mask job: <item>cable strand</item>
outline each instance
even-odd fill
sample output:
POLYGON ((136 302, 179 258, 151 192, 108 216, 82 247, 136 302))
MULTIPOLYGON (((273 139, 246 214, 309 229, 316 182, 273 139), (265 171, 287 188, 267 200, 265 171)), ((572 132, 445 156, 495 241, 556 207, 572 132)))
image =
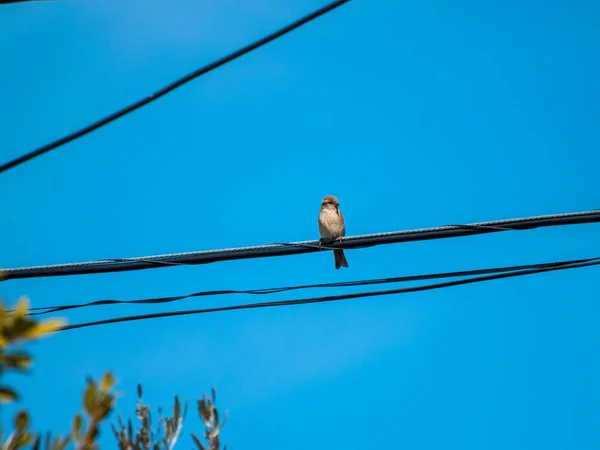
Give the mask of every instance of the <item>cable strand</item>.
POLYGON ((43 277, 116 272, 165 267, 175 265, 195 265, 242 259, 294 255, 336 249, 356 249, 389 244, 458 237, 516 230, 528 230, 541 227, 560 226, 600 222, 600 210, 587 211, 491 221, 470 224, 443 226, 345 237, 342 241, 323 242, 326 248, 319 248, 319 240, 304 241, 212 250, 197 251, 140 257, 106 259, 95 261, 3 269, 4 280, 43 277))
POLYGON ((280 37, 317 18, 350 1, 351 0, 337 0, 262 38, 203 67, 173 82, 167 86, 144 98, 79 130, 32 151, 0 166, 0 173, 22 164, 83 136, 144 106, 156 100, 188 82, 236 59, 280 37))
POLYGON ((57 331, 64 331, 108 324, 177 316, 201 314, 239 310, 273 307, 289 306, 349 300, 358 298, 382 296, 396 294, 401 294, 445 288, 494 280, 568 269, 580 268, 599 265, 600 261, 591 261, 593 262, 582 263, 563 266, 534 269, 484 276, 414 287, 387 290, 318 297, 270 302, 255 303, 211 308, 156 313, 127 316, 69 325, 62 327, 57 331))
POLYGON ((168 303, 194 297, 202 297, 235 294, 264 295, 299 290, 319 288, 350 287, 419 281, 444 278, 465 277, 470 276, 519 271, 533 269, 564 266, 600 260, 598 257, 584 259, 512 266, 471 270, 416 275, 364 280, 315 284, 244 290, 219 290, 203 291, 185 295, 165 297, 161 297, 133 300, 99 300, 91 302, 57 306, 47 306, 31 308, 30 311, 37 311, 28 315, 42 315, 65 311, 73 309, 118 304, 153 304, 168 303))

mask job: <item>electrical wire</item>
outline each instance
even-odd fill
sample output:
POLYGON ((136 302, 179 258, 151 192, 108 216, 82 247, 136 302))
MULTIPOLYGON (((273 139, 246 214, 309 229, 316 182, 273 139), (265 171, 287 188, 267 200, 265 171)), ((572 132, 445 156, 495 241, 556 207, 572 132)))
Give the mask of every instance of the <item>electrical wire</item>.
POLYGON ((553 271, 586 267, 600 265, 600 261, 573 264, 555 267, 532 269, 484 276, 414 287, 377 291, 318 297, 270 302, 255 303, 211 308, 167 312, 126 316, 63 326, 57 331, 64 331, 108 324, 177 316, 201 314, 239 310, 288 306, 349 300, 351 299, 399 294, 439 289, 494 280, 535 274, 553 271))
POLYGON ((600 210, 588 211, 492 221, 458 225, 452 225, 344 237, 342 242, 325 242, 326 246, 318 240, 284 243, 214 250, 198 251, 141 257, 108 259, 85 262, 3 269, 2 274, 5 280, 42 277, 104 273, 146 269, 179 265, 194 265, 242 259, 279 256, 300 254, 340 248, 347 249, 365 248, 380 245, 426 240, 458 237, 513 230, 526 230, 544 227, 569 225, 600 222, 600 210))
POLYGON ((0 166, 0 173, 10 169, 25 162, 55 149, 60 146, 79 138, 152 102, 190 81, 240 57, 278 38, 315 19, 346 3, 351 0, 337 0, 329 4, 258 40, 191 73, 173 82, 167 86, 144 98, 79 130, 32 151, 0 166))
POLYGON ((57 306, 46 306, 31 308, 30 311, 37 311, 28 315, 42 315, 74 309, 106 305, 123 304, 153 304, 168 303, 194 297, 202 297, 219 295, 238 294, 263 295, 307 289, 320 288, 350 287, 407 282, 446 278, 463 277, 479 275, 510 272, 551 267, 567 266, 595 261, 600 261, 600 257, 583 259, 554 262, 512 266, 471 270, 416 275, 365 280, 304 285, 270 288, 243 290, 221 290, 203 291, 185 295, 142 299, 138 300, 100 300, 91 302, 57 306))
POLYGON ((4 4, 21 3, 27 2, 42 1, 44 2, 51 1, 53 0, 0 0, 0 5, 4 4))

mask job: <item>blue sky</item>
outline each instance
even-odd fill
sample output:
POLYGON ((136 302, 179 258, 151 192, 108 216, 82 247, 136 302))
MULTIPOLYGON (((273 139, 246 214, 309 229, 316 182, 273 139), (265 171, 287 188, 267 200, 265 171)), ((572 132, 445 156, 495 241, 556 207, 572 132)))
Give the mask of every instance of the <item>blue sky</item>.
MULTIPOLYGON (((592 1, 443 1, 402 2, 353 0, 350 4, 88 136, 0 176, 4 212, 0 216, 0 266, 15 267, 313 239, 318 237, 317 216, 322 196, 338 195, 350 235, 599 208, 597 180, 600 104, 600 4, 592 1)), ((600 364, 596 268, 586 268, 421 293, 326 304, 151 320, 64 332, 31 347, 36 359, 34 374, 16 381, 39 429, 68 430, 87 376, 113 370, 124 393, 118 410, 133 415, 136 383, 141 382, 152 405, 168 407, 176 394, 193 400, 215 385, 220 407, 230 412, 223 440, 238 449, 413 448, 589 450, 600 446, 600 364)), ((0 8, 0 157, 3 162, 59 137, 148 94, 180 76, 323 5, 316 1, 71 1, 11 5, 0 8)), ((13 302, 23 293, 36 306, 111 298, 132 299, 215 289, 244 289, 374 278, 600 256, 596 224, 347 250, 350 269, 335 271, 330 252, 124 273, 11 281, 0 284, 0 293, 13 302)), ((70 323, 123 315, 247 302, 247 296, 191 299, 165 306, 118 306, 69 312, 70 323)), ((200 430, 198 419, 190 417, 183 431, 200 430)), ((113 438, 105 427, 101 442, 109 449, 113 438)), ((269 297, 273 300, 306 296, 299 292, 269 297)), ((187 433, 178 447, 191 446, 187 433)))

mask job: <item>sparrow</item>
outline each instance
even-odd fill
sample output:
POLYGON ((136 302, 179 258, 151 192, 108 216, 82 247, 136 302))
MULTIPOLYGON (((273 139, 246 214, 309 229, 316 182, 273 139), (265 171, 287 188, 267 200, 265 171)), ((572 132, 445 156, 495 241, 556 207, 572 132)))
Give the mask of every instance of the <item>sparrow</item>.
MULTIPOLYGON (((323 198, 318 219, 321 239, 331 240, 334 239, 341 242, 345 233, 345 225, 343 215, 339 208, 339 204, 338 199, 334 196, 328 195, 323 198)), ((348 267, 348 263, 345 257, 343 249, 334 249, 334 254, 335 268, 348 267)))

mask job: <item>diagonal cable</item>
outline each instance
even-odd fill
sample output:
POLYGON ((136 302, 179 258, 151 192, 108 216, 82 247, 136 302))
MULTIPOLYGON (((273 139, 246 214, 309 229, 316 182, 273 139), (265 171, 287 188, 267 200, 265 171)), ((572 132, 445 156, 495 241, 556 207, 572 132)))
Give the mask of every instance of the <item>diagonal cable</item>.
POLYGON ((0 165, 0 173, 24 163, 85 135, 142 107, 154 101, 190 81, 242 56, 280 37, 317 18, 346 3, 351 0, 337 0, 331 3, 260 39, 189 74, 175 81, 167 86, 144 98, 79 130, 72 133, 8 162, 0 165))
POLYGON ((136 300, 99 300, 90 302, 67 305, 35 307, 30 309, 32 316, 54 313, 74 309, 106 305, 123 304, 153 304, 168 303, 194 297, 201 297, 234 294, 264 295, 298 290, 318 288, 351 287, 418 281, 446 278, 463 277, 479 275, 519 271, 533 269, 566 266, 600 260, 599 258, 593 258, 534 264, 470 270, 416 275, 342 282, 290 286, 284 287, 243 290, 219 290, 203 291, 185 295, 142 299, 136 300))
POLYGON ((561 266, 533 269, 484 276, 414 287, 377 291, 318 297, 270 302, 256 303, 210 308, 126 316, 64 326, 57 331, 63 331, 123 322, 188 315, 203 314, 260 308, 279 307, 338 301, 345 301, 358 298, 371 297, 399 294, 439 289, 494 280, 535 274, 553 271, 587 267, 599 265, 600 261, 593 261, 589 262, 561 266))

